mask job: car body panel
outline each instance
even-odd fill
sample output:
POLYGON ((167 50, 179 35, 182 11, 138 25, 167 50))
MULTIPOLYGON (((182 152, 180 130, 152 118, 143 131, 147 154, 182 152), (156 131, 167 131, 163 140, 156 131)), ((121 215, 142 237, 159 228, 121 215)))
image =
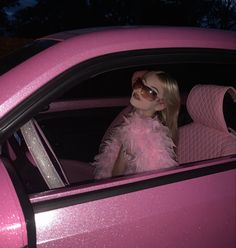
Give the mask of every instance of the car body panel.
MULTIPOLYGON (((84 247, 133 247, 139 245, 139 247, 155 247, 157 243, 161 247, 205 247, 235 247, 236 238, 234 234, 236 226, 235 191, 235 185, 236 169, 190 179, 182 180, 142 190, 100 199, 95 201, 91 200, 84 202, 75 203, 64 207, 50 207, 49 203, 56 195, 51 195, 51 199, 45 200, 45 208, 49 206, 48 211, 45 209, 41 212, 36 205, 42 205, 42 199, 32 198, 33 205, 36 213, 35 217, 38 242, 38 247, 49 247, 53 246, 62 247, 71 247, 76 245, 84 247), (215 238, 219 235, 220 239, 215 238)), ((75 197, 79 199, 83 197, 83 193, 78 193, 77 188, 74 192, 69 192, 75 197)), ((131 184, 136 181, 135 177, 126 180, 122 180, 123 185, 128 182, 131 184)), ((161 180, 165 173, 156 174, 157 180, 161 180)), ((120 186, 119 180, 112 182, 113 187, 120 186)), ((99 185, 96 185, 97 191, 99 195, 99 185)), ((199 169, 202 166, 195 166, 195 170, 199 169)), ((187 168, 186 171, 193 171, 192 168, 187 168)), ((62 202, 67 199, 60 196, 62 202)), ((94 192, 94 187, 89 189, 94 192)), ((148 174, 144 177, 148 178, 148 174)), ((172 171, 173 174, 177 171, 172 171)))
MULTIPOLYGON (((31 147, 23 147, 18 153, 14 153, 14 147, 4 154, 5 145, 12 137, 21 145, 20 128, 32 118, 38 126, 36 133, 50 159, 58 160, 58 165, 64 159, 79 165, 80 163, 89 164, 87 160, 66 158, 67 153, 56 153, 56 145, 63 141, 68 150, 73 149, 78 157, 84 152, 88 158, 97 144, 91 137, 100 138, 100 132, 108 130, 106 125, 114 115, 130 102, 126 95, 115 96, 108 94, 104 96, 68 98, 56 99, 59 95, 49 93, 56 87, 62 84, 64 79, 63 75, 70 71, 68 82, 62 90, 74 90, 70 84, 77 80, 85 81, 99 77, 94 81, 101 88, 99 75, 122 70, 127 67, 130 71, 143 65, 153 66, 149 59, 157 49, 163 52, 160 60, 169 56, 168 49, 184 48, 177 56, 185 56, 186 48, 203 50, 204 59, 195 61, 201 64, 209 54, 205 51, 220 52, 233 55, 224 65, 233 67, 236 49, 236 33, 224 31, 194 28, 160 27, 121 27, 109 29, 65 32, 44 37, 40 40, 56 40, 60 42, 32 57, 1 76, 0 112, 1 130, 4 140, 0 140, 0 205, 0 247, 39 247, 43 248, 56 247, 172 247, 235 248, 236 240, 236 154, 228 156, 190 163, 160 171, 154 171, 102 180, 74 181, 60 188, 45 188, 29 192, 19 172, 26 164, 37 170, 37 165, 32 155, 31 147), (49 128, 56 129, 55 134, 61 138, 57 144, 50 141, 39 122, 47 119, 53 123, 49 128), (139 51, 148 51, 143 64, 124 62, 123 68, 123 54, 127 52, 125 59, 139 51), (102 68, 104 60, 113 54, 120 55, 117 68, 112 63, 110 69, 102 68), (85 77, 80 76, 83 72, 84 67, 77 67, 88 60, 93 67, 96 59, 102 66, 91 72, 89 68, 85 77), (19 185, 16 184, 9 168, 15 171, 21 180, 19 185), (22 108, 21 113, 18 108, 26 99, 30 99, 22 108), (15 163, 20 152, 22 152, 24 158, 15 163), (28 115, 23 112, 32 106, 32 110, 28 115), (38 98, 30 98, 39 92, 38 98), (90 111, 98 114, 91 116, 90 111), (40 91, 45 86, 48 90, 40 91), (27 201, 24 206, 22 198, 27 201), (63 126, 65 133, 60 132, 63 126), (77 70, 70 70, 75 66, 77 70), (22 195, 18 194, 22 189, 22 195), (19 119, 18 123, 13 121, 19 119)), ((185 66, 188 61, 180 61, 181 66, 185 66)), ((156 56, 155 66, 162 65, 162 61, 156 62, 156 56)), ((182 96, 182 101, 185 105, 186 95, 182 96)), ((120 76, 115 83, 120 86, 120 76)), ((29 173, 31 179, 36 182, 35 177, 29 173)), ((51 165, 57 170, 54 160, 51 165)), ((215 63, 211 56, 209 63, 215 63)), ((191 79, 197 74, 190 73, 191 79)), ((112 79, 109 74, 107 83, 112 79)), ((110 89, 114 92, 114 83, 110 89)), ((89 90, 94 90, 89 83, 89 90)), ((173 66, 177 65, 173 59, 173 66)), ((127 79, 127 70, 124 78, 127 79)), ((62 166, 60 172, 64 172, 62 166)), ((42 175, 38 172, 38 178, 42 175)), ((78 88, 75 89, 76 96, 78 88)))
POLYGON ((0 118, 2 117, 26 98, 49 81, 64 71, 77 64, 95 57, 111 53, 141 49, 184 47, 225 49, 236 50, 236 35, 232 32, 211 30, 207 33, 205 29, 190 28, 145 28, 135 29, 117 29, 112 31, 108 31, 89 33, 72 38, 57 44, 37 55, 11 70, 11 72, 5 74, 0 77, 1 94, 0 99, 0 118))
POLYGON ((22 213, 22 208, 15 190, 11 180, 5 167, 0 159, 0 200, 1 204, 0 217, 0 234, 1 232, 0 239, 0 247, 8 247, 10 248, 23 247, 27 245, 27 235, 26 224, 23 212, 22 213))

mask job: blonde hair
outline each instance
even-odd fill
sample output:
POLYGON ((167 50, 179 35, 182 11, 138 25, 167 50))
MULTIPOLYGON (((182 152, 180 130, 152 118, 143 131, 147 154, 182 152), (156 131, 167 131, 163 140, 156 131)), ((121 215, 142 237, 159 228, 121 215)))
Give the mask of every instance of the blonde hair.
POLYGON ((166 108, 161 111, 158 111, 157 114, 161 122, 169 128, 171 137, 176 146, 177 145, 178 137, 178 119, 180 104, 180 98, 178 85, 176 80, 171 77, 170 75, 163 71, 148 71, 142 76, 145 77, 150 75, 154 75, 163 83, 163 87, 164 93, 163 98, 166 108))

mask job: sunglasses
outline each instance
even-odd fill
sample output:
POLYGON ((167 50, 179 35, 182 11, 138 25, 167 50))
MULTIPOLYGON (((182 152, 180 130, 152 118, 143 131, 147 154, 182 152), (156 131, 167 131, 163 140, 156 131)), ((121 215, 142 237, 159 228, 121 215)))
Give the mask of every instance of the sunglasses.
POLYGON ((155 101, 158 97, 158 95, 156 91, 144 84, 143 80, 140 78, 138 78, 133 84, 132 86, 133 90, 137 89, 141 89, 141 96, 146 99, 150 101, 155 101))

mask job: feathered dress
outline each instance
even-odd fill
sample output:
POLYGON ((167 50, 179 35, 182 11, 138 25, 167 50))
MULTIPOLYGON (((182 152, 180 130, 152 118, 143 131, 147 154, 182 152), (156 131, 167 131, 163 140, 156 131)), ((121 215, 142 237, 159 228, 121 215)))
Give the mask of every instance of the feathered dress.
POLYGON ((120 151, 121 144, 126 164, 126 168, 124 175, 132 174, 140 172, 148 171, 172 167, 177 165, 175 159, 174 144, 169 135, 169 129, 160 122, 157 117, 153 118, 140 116, 137 112, 132 112, 126 118, 124 115, 124 120, 122 124, 114 128, 108 138, 101 145, 99 154, 95 156, 95 160, 92 164, 96 166, 95 173, 95 179, 109 178, 112 177, 112 172, 114 164, 120 151))

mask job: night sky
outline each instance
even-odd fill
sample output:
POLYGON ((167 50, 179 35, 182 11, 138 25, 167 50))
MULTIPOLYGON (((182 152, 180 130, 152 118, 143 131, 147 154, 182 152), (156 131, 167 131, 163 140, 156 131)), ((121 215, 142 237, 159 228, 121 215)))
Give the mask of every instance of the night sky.
POLYGON ((29 6, 33 5, 38 1, 36 0, 19 0, 20 4, 23 6, 29 6))
POLYGON ((12 8, 10 8, 6 9, 6 13, 8 14, 9 18, 13 18, 15 12, 20 9, 23 8, 30 6, 32 6, 36 4, 37 2, 37 0, 19 0, 19 3, 20 5, 16 7, 12 8))

